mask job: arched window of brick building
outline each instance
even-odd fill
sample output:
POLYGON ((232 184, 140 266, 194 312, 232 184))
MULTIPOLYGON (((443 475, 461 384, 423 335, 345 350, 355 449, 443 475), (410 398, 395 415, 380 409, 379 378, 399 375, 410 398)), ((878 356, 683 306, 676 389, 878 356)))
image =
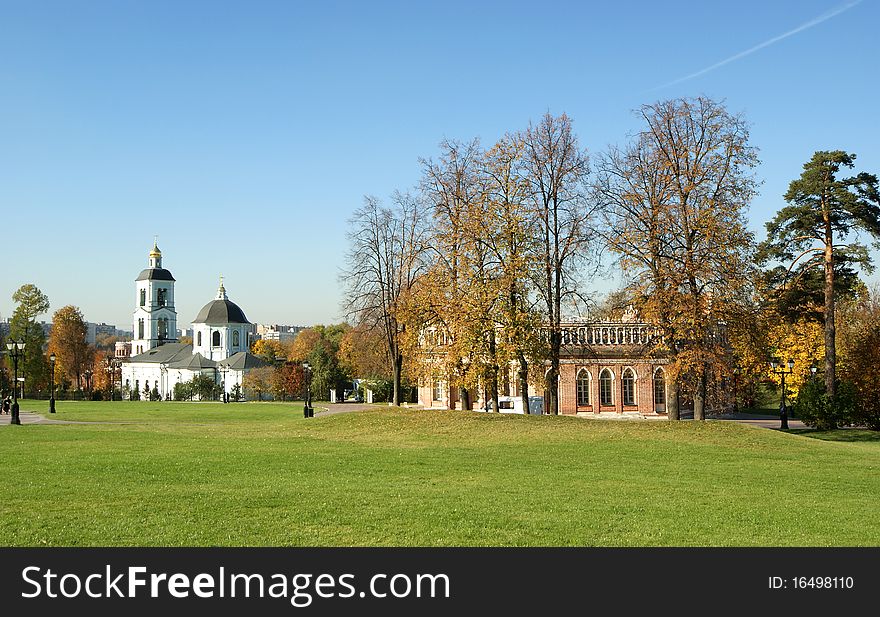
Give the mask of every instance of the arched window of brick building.
POLYGON ((653 382, 653 397, 655 406, 665 406, 666 392, 665 372, 662 368, 658 367, 654 373, 653 382))
POLYGON ((577 406, 590 406, 590 375, 586 368, 582 368, 577 375, 576 384, 577 406))
POLYGON ((613 378, 613 373, 607 368, 601 372, 599 379, 600 395, 600 404, 604 406, 609 406, 613 405, 613 390, 612 386, 613 378))
POLYGON ((635 372, 630 368, 626 368, 622 375, 622 395, 623 405, 628 406, 632 406, 636 405, 635 394, 635 372))

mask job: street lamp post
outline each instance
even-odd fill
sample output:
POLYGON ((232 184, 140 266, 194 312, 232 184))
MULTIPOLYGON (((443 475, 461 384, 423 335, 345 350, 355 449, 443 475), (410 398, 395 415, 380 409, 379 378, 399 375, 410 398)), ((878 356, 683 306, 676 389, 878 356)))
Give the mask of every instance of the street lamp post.
POLYGON ((55 371, 56 355, 54 352, 49 355, 50 365, 50 390, 49 413, 56 413, 55 406, 55 398, 54 394, 55 382, 55 371))
POLYGON ((14 368, 13 402, 11 410, 11 419, 9 423, 19 425, 21 424, 19 413, 19 405, 17 401, 18 395, 17 389, 18 385, 18 360, 23 355, 25 346, 24 341, 16 341, 13 339, 7 343, 7 348, 13 360, 14 368))
POLYGON ((306 397, 304 409, 304 417, 306 418, 313 417, 314 413, 311 403, 311 384, 312 372, 310 364, 307 361, 302 364, 304 370, 304 374, 306 389, 306 397))
POLYGON ((228 403, 228 397, 225 384, 226 376, 229 370, 229 367, 225 365, 221 365, 220 369, 221 375, 222 397, 222 401, 224 404, 228 403))
POLYGON ((771 361, 771 366, 773 374, 781 375, 781 385, 782 391, 781 395, 780 412, 781 429, 786 430, 788 429, 788 420, 787 409, 785 401, 786 392, 785 387, 785 376, 793 372, 794 361, 789 359, 787 363, 787 371, 784 366, 779 364, 774 360, 771 361))

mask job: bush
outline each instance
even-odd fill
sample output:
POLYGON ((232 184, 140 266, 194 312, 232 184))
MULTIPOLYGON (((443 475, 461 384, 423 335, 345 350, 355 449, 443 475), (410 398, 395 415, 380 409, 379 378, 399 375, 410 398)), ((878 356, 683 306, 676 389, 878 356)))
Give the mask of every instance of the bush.
POLYGON ((853 423, 857 416, 857 390, 850 382, 838 382, 836 397, 832 398, 827 395, 824 382, 815 379, 807 382, 800 389, 794 408, 797 415, 806 425, 821 430, 830 430, 853 423))

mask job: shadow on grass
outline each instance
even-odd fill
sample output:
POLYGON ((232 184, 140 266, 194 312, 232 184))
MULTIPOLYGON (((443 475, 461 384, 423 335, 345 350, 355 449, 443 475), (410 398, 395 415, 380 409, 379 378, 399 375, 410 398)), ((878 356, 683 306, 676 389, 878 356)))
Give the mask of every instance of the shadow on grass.
POLYGON ((827 431, 821 431, 813 429, 794 429, 789 431, 790 433, 821 440, 843 442, 880 443, 880 432, 859 428, 850 428, 827 431))

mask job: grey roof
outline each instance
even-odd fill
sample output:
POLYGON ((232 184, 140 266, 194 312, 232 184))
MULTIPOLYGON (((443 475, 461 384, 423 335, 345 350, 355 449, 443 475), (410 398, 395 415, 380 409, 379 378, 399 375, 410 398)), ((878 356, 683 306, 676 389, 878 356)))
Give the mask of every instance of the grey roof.
POLYGON ((162 268, 148 268, 141 271, 141 272, 135 281, 148 280, 158 280, 175 281, 175 280, 169 270, 162 268))
POLYGON ((206 358, 199 353, 197 353, 187 358, 182 358, 169 364, 169 368, 197 370, 207 368, 215 368, 218 363, 206 358))
POLYGON ((239 323, 246 324, 250 323, 240 307, 227 299, 215 299, 204 306, 192 323, 224 324, 235 323, 239 323))
POLYGON ((192 355, 193 346, 181 343, 169 343, 151 349, 143 353, 130 358, 128 362, 159 363, 168 363, 187 358, 192 355))
POLYGON ((266 366, 270 364, 263 359, 249 352, 241 351, 230 356, 226 359, 219 362, 217 366, 224 366, 234 370, 246 370, 266 366))

